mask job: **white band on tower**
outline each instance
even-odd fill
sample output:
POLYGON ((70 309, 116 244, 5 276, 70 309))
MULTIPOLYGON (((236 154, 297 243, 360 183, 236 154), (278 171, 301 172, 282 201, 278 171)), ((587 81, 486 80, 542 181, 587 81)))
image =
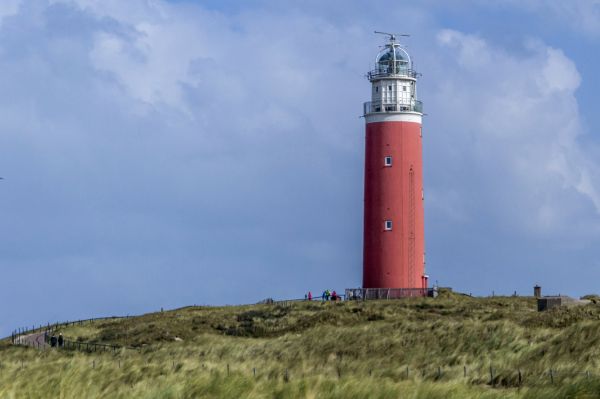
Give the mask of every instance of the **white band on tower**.
POLYGON ((410 122, 422 124, 422 114, 418 113, 374 113, 365 115, 366 123, 385 122, 410 122))

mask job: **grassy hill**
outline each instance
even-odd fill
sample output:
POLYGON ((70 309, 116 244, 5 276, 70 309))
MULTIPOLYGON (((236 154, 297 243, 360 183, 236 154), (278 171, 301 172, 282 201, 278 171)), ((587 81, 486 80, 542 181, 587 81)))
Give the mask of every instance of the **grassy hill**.
POLYGON ((417 298, 404 300, 336 303, 300 302, 290 306, 258 305, 231 307, 192 307, 126 319, 103 321, 62 329, 66 339, 117 344, 137 348, 108 353, 55 350, 40 351, 0 344, 0 398, 40 397, 175 398, 200 397, 223 398, 368 398, 600 398, 600 304, 537 313, 534 299, 518 297, 474 298, 448 293, 436 298, 417 298))

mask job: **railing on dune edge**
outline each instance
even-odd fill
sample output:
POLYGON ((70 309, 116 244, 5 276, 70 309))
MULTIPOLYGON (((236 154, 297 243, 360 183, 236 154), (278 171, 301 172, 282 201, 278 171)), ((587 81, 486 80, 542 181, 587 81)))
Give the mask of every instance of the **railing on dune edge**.
MULTIPOLYGON (((141 350, 141 347, 134 347, 124 346, 113 344, 106 344, 93 342, 73 341, 64 339, 61 346, 58 343, 54 346, 60 349, 84 351, 89 353, 101 351, 102 352, 112 351, 113 353, 120 349, 137 350, 141 350)), ((49 335, 45 340, 47 344, 51 346, 50 342, 51 338, 49 335)))
MULTIPOLYGON (((433 289, 429 288, 425 289, 362 289, 346 289, 346 294, 336 295, 340 301, 349 300, 392 299, 408 297, 414 297, 433 296, 433 289)), ((23 338, 32 334, 46 332, 50 333, 58 330, 58 328, 79 325, 100 321, 123 319, 137 317, 128 315, 126 316, 109 316, 61 322, 50 323, 36 327, 35 325, 31 328, 25 327, 14 330, 10 337, 3 338, 10 339, 12 344, 17 345, 22 345, 35 347, 37 345, 23 338)), ((121 348, 132 349, 138 350, 138 348, 109 344, 90 342, 83 342, 64 340, 63 346, 80 350, 84 347, 88 350, 92 347, 94 352, 99 348, 110 348, 114 351, 121 348)), ((304 298, 274 300, 270 298, 251 305, 263 304, 283 306, 285 307, 290 306, 294 303, 309 301, 319 302, 328 301, 326 302, 335 301, 330 298, 326 300, 323 295, 310 298, 312 299, 304 298)), ((45 343, 49 345, 50 334, 45 334, 45 343)), ((184 306, 172 310, 178 310, 195 307, 193 306, 184 306)))
MULTIPOLYGON (((34 324, 31 328, 27 327, 22 327, 14 330, 9 337, 3 339, 10 339, 12 344, 19 345, 35 346, 33 345, 29 345, 29 342, 25 340, 25 337, 37 333, 47 332, 50 333, 56 331, 62 327, 81 325, 98 321, 125 319, 132 317, 133 316, 109 316, 61 322, 49 323, 45 325, 39 325, 37 328, 34 324)), ((100 343, 95 345, 101 345, 100 343)))

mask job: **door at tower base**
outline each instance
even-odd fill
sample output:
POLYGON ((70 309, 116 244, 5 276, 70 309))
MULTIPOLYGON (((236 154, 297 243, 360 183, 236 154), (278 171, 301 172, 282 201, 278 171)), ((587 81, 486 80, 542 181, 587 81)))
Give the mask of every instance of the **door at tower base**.
POLYGON ((366 130, 365 182, 364 215, 363 280, 363 288, 390 288, 427 289, 427 283, 424 272, 424 224, 422 186, 421 123, 421 115, 407 114, 389 114, 367 117, 366 130))

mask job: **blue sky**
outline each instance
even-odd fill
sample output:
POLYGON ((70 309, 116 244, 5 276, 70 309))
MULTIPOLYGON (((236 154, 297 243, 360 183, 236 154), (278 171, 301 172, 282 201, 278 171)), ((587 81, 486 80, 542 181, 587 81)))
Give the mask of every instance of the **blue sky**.
POLYGON ((599 137, 600 115, 597 111, 600 28, 599 0, 561 2, 534 0, 381 3, 337 1, 330 2, 110 0, 4 0, 0 5, 0 177, 0 302, 0 334, 5 335, 18 326, 111 314, 132 314, 192 304, 229 304, 254 302, 267 297, 284 298, 303 296, 304 292, 361 285, 364 122, 359 116, 371 90, 365 76, 383 40, 373 30, 409 32, 412 36, 406 42, 420 72, 419 92, 427 113, 424 123, 424 169, 427 269, 433 281, 472 294, 530 293, 535 282, 542 285, 545 293, 583 294, 600 291, 600 164, 599 137))

